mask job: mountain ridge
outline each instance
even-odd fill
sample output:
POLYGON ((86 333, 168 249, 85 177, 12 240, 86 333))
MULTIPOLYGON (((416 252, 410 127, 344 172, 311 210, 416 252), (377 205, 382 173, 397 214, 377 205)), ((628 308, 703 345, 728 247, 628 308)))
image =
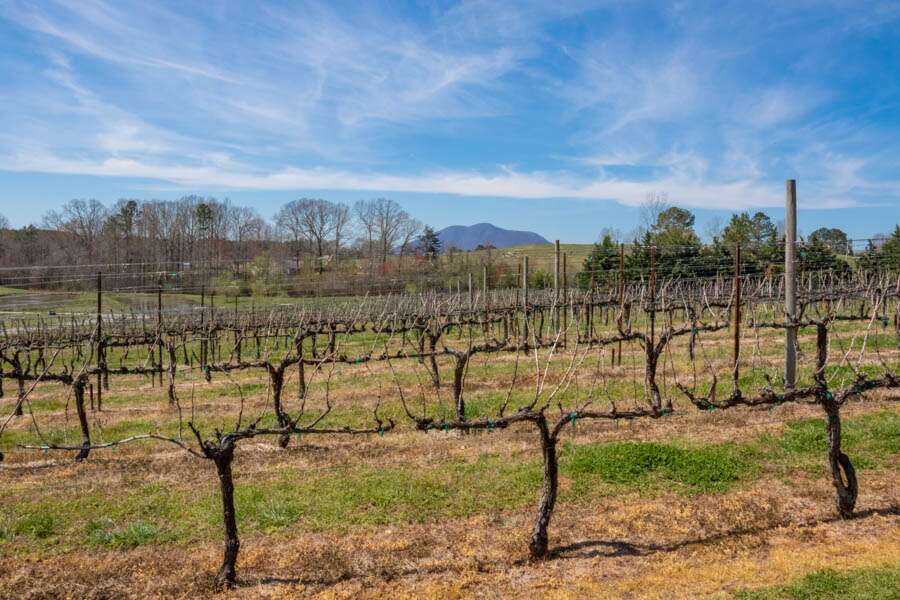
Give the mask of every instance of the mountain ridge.
POLYGON ((513 246, 533 244, 549 244, 550 242, 539 234, 529 231, 511 230, 498 227, 490 223, 478 223, 470 226, 454 225, 443 228, 437 234, 445 250, 451 247, 455 247, 464 250, 474 250, 480 245, 485 246, 489 244, 499 249, 513 246))

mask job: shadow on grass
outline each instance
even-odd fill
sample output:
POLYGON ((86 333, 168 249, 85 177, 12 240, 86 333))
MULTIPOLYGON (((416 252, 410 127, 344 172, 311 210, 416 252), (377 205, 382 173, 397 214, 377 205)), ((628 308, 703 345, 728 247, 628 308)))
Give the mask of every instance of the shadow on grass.
MULTIPOLYGON (((838 514, 820 519, 797 523, 786 520, 764 526, 735 529, 708 536, 685 540, 671 544, 660 545, 650 544, 637 544, 613 540, 586 540, 563 546, 558 546, 550 550, 550 559, 564 559, 631 556, 643 556, 674 551, 687 547, 723 541, 744 536, 757 534, 792 525, 802 529, 844 520, 838 514)), ((862 519, 872 516, 900 516, 900 506, 893 505, 885 508, 869 509, 855 513, 850 520, 862 519)))
MULTIPOLYGON (((640 544, 617 540, 585 540, 551 549, 547 560, 568 560, 582 558, 643 556, 676 551, 683 548, 752 535, 792 525, 802 528, 807 528, 844 520, 836 515, 798 523, 788 520, 759 527, 735 529, 708 536, 685 540, 670 544, 640 544)), ((238 587, 249 588, 260 585, 303 585, 329 587, 349 581, 371 577, 373 573, 355 574, 346 572, 332 577, 276 577, 266 576, 245 578, 238 582, 238 587)), ((379 574, 388 579, 393 579, 426 574, 450 573, 456 569, 439 566, 421 568, 409 567, 379 574)), ((851 520, 867 518, 873 516, 900 516, 900 506, 892 505, 887 507, 870 509, 855 513, 851 520)), ((494 566, 479 560, 476 570, 483 573, 499 573, 507 570, 509 566, 521 566, 535 563, 531 560, 524 559, 494 566)))

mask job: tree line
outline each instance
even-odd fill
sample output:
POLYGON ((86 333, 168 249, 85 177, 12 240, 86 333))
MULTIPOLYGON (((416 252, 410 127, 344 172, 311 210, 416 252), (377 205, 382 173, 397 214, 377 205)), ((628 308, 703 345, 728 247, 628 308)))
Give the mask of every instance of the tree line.
MULTIPOLYGON (((61 277, 67 267, 99 267, 117 265, 131 272, 214 272, 210 283, 240 284, 234 289, 248 288, 255 293, 268 291, 274 284, 257 282, 296 272, 312 278, 327 272, 338 279, 364 278, 368 283, 406 270, 418 277, 423 275, 457 281, 486 268, 493 285, 517 285, 518 276, 496 260, 490 247, 478 254, 475 265, 454 248, 444 248, 435 230, 413 217, 396 202, 382 197, 349 204, 316 198, 301 198, 287 202, 268 219, 255 209, 214 198, 187 196, 174 200, 122 199, 109 206, 92 199, 74 199, 45 214, 40 225, 14 229, 0 216, 0 267, 7 276, 15 270, 40 267, 61 277), (369 260, 340 262, 340 257, 369 260), (418 260, 404 262, 412 254, 418 260)), ((629 281, 649 274, 651 262, 660 276, 703 277, 733 272, 736 246, 741 245, 743 274, 778 273, 784 262, 784 237, 779 225, 764 213, 734 213, 727 224, 710 232, 705 244, 695 230, 695 216, 686 209, 667 205, 661 198, 651 198, 644 204, 642 221, 621 258, 618 234, 605 231, 575 277, 580 288, 616 282, 621 265, 629 281)), ((856 254, 846 233, 836 228, 818 228, 803 240, 799 251, 800 271, 819 270, 846 271, 856 268, 900 268, 900 226, 891 235, 872 240, 867 248, 856 254)), ((549 272, 533 271, 532 287, 546 287, 551 278, 549 272)), ((9 277, 2 283, 16 285, 9 277)))
MULTIPOLYGON (((779 225, 763 212, 733 214, 725 226, 712 232, 709 243, 703 243, 695 230, 695 215, 683 208, 648 202, 645 206, 644 224, 639 227, 626 252, 621 246, 614 231, 604 231, 576 277, 579 287, 614 284, 623 270, 626 281, 648 276, 652 262, 657 274, 669 277, 709 277, 734 273, 736 248, 741 248, 741 273, 747 275, 769 275, 782 272, 784 263, 784 234, 779 225)), ((848 272, 855 268, 900 268, 900 225, 892 234, 871 240, 862 253, 855 253, 852 242, 844 231, 838 228, 818 228, 800 242, 798 249, 799 271, 831 271, 839 274, 848 272)))
POLYGON ((395 201, 384 198, 361 200, 352 205, 315 198, 302 198, 285 203, 271 219, 264 218, 256 209, 213 198, 186 196, 174 201, 122 199, 110 206, 93 199, 74 199, 44 215, 40 227, 31 225, 18 229, 10 229, 6 220, 0 217, 0 267, 82 265, 104 263, 124 264, 190 264, 239 262, 251 260, 262 255, 292 261, 297 269, 306 261, 321 272, 333 257, 349 255, 367 257, 384 265, 389 255, 410 253, 418 236, 425 230, 422 223, 411 216, 395 201))

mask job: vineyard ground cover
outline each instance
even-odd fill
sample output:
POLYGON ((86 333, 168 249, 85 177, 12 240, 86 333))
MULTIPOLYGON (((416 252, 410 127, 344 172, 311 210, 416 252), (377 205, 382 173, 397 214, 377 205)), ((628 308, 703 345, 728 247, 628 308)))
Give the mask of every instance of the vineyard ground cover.
MULTIPOLYGON (((164 391, 145 384, 139 389, 114 389, 104 395, 104 412, 93 414, 92 419, 98 426, 94 437, 99 442, 155 431, 167 435, 179 433, 179 417, 177 411, 165 407, 164 391)), ((370 418, 372 404, 379 394, 377 370, 374 377, 348 374, 345 380, 334 377, 335 396, 338 401, 352 391, 369 397, 370 401, 340 403, 322 420, 325 425, 360 427, 370 418)), ((182 388, 182 395, 193 396, 196 415, 193 419, 197 425, 207 429, 217 428, 226 429, 234 424, 236 416, 228 403, 239 397, 236 388, 229 385, 204 386, 199 380, 193 389, 186 383, 182 388)), ((502 369, 495 366, 480 368, 473 366, 470 372, 471 383, 467 388, 467 414, 471 419, 486 418, 494 414, 507 400, 508 394, 497 387, 496 380, 512 376, 512 366, 502 369)), ((58 388, 34 396, 31 409, 41 416, 43 427, 41 431, 47 441, 75 443, 78 438, 77 424, 70 412, 66 413, 67 401, 58 388)), ((7 430, 0 442, 0 451, 11 452, 20 444, 41 444, 41 438, 28 421, 24 421, 7 430)), ((249 410, 266 410, 268 385, 258 381, 240 383, 249 410)), ((609 383, 603 392, 616 401, 627 402, 634 391, 634 385, 624 378, 609 383)), ((511 407, 525 405, 533 396, 533 392, 524 388, 509 395, 511 407)), ((402 419, 404 411, 395 403, 388 402, 379 409, 384 418, 402 419)), ((679 410, 689 410, 687 401, 676 396, 677 391, 671 386, 664 386, 664 391, 674 397, 673 406, 679 410)), ((440 417, 452 418, 453 408, 445 392, 445 402, 433 412, 440 417)), ((742 384, 761 385, 766 383, 758 374, 741 377, 742 384)), ((400 382, 414 388, 419 382, 414 375, 398 376, 400 382)), ((557 395, 562 402, 576 400, 578 392, 571 390, 557 395)), ((260 426, 274 426, 276 417, 270 412, 260 420, 260 426)), ((310 414, 319 414, 323 408, 312 399, 309 403, 310 414)), ((718 387, 723 395, 728 392, 728 384, 719 382, 718 387)), ((383 380, 381 393, 389 391, 388 382, 383 380)))
POLYGON ((737 596, 737 600, 803 600, 807 599, 874 600, 891 600, 897 597, 897 591, 900 587, 900 565, 891 565, 880 568, 851 569, 843 572, 832 569, 821 570, 809 574, 790 584, 761 590, 740 592, 737 596))
MULTIPOLYGON (((146 433, 149 427, 170 434, 178 431, 178 413, 165 406, 165 388, 150 387, 148 377, 128 376, 117 380, 117 385, 104 393, 103 404, 110 410, 94 415, 104 427, 117 426, 113 431, 98 431, 98 440, 116 439, 112 436, 146 433), (124 417, 127 422, 118 427, 116 421, 124 417)), ((382 414, 397 420, 403 419, 403 411, 393 394, 395 383, 389 366, 375 361, 362 370, 354 365, 339 365, 331 376, 335 406, 325 423, 362 426, 370 416, 369 412, 377 399, 382 398, 382 414)), ((206 421, 208 402, 218 399, 230 403, 240 395, 233 382, 237 382, 254 409, 264 410, 268 400, 269 386, 262 369, 230 374, 228 379, 216 378, 210 385, 203 381, 202 374, 195 369, 179 371, 177 386, 181 399, 204 404, 196 410, 199 423, 225 426, 226 421, 206 421)), ((469 364, 466 390, 468 415, 473 418, 485 417, 495 412, 507 399, 507 383, 522 366, 511 353, 484 359, 477 356, 469 364)), ((598 403, 610 400, 629 406, 644 389, 635 383, 641 376, 643 349, 633 342, 625 344, 622 365, 610 369, 608 352, 588 354, 583 363, 586 371, 599 365, 608 371, 609 380, 596 392, 598 403)), ((67 406, 70 432, 77 437, 77 423, 72 420, 71 394, 64 386, 48 383, 39 385, 30 397, 31 408, 55 428, 44 432, 61 441, 67 406)), ((777 343, 777 333, 767 329, 759 334, 759 354, 754 358, 769 369, 744 370, 739 381, 748 389, 758 389, 766 384, 765 375, 777 376, 783 350, 777 343)), ((11 451, 16 444, 40 442, 28 419, 15 422, 0 441, 0 451, 11 451)), ((686 338, 672 342, 671 367, 685 384, 692 379, 686 338)), ((727 372, 727 334, 709 338, 704 343, 703 358, 727 372)), ((416 391, 427 377, 420 366, 397 364, 396 379, 405 388, 416 391)), ((137 366, 146 362, 146 350, 132 347, 123 361, 124 349, 110 348, 108 354, 108 364, 137 366)), ((511 407, 522 406, 533 397, 533 374, 519 374, 524 384, 511 392, 511 407)), ((690 404, 678 392, 670 375, 661 373, 660 384, 665 395, 672 398, 675 408, 690 409, 690 404)), ((347 346, 347 353, 364 353, 383 340, 385 336, 364 335, 347 346)), ((826 367, 827 376, 849 381, 853 374, 849 366, 833 364, 826 367)), ((437 416, 449 416, 453 409, 449 390, 445 385, 437 416)), ((442 356, 438 361, 443 382, 452 380, 452 360, 442 356)), ((801 348, 808 355, 813 353, 814 336, 806 328, 800 337, 801 348)), ((811 381, 814 368, 807 362, 802 364, 797 378, 801 384, 811 381)), ((730 390, 730 382, 724 377, 717 381, 717 390, 723 398, 730 390)), ((572 400, 584 391, 569 389, 558 394, 561 401, 572 400)), ((8 381, 7 397, 0 401, 0 406, 12 405, 16 400, 8 381)), ((286 373, 286 387, 296 386, 296 371, 286 373)), ((562 373, 552 369, 547 376, 548 385, 556 382, 562 373)), ((310 409, 321 409, 320 397, 309 398, 310 409)), ((708 386, 710 382, 705 373, 700 373, 700 387, 708 386)), ((835 360, 842 354, 835 343, 831 350, 835 360)), ((187 350, 194 355, 200 354, 196 342, 187 350)), ((875 373, 876 367, 863 365, 862 372, 875 373)), ((244 350, 245 355, 254 355, 256 349, 251 345, 244 350)), ((557 364, 564 365, 567 358, 561 354, 557 364)), ((273 418, 269 415, 262 423, 271 424, 273 418)), ((400 349, 399 342, 393 341, 392 348, 400 349)))
MULTIPOLYGON (((214 307, 220 311, 247 310, 252 308, 261 311, 278 306, 302 306, 310 308, 345 303, 349 305, 362 301, 365 296, 322 296, 250 295, 206 294, 202 297, 200 293, 163 291, 163 301, 166 311, 186 311, 199 309, 201 305, 214 307)), ((96 295, 95 291, 75 292, 41 291, 20 288, 0 287, 0 312, 11 314, 36 315, 59 314, 92 314, 96 308, 96 295)), ((104 311, 122 312, 133 311, 154 314, 157 306, 157 293, 127 292, 108 291, 103 294, 104 311)))
MULTIPOLYGON (((704 310, 704 322, 686 321, 687 310, 660 311, 654 322, 639 312, 623 330, 598 309, 595 335, 626 338, 617 357, 617 344, 579 345, 580 323, 572 312, 566 347, 552 345, 553 308, 541 309, 537 353, 511 345, 492 350, 486 331, 502 324, 452 326, 452 315, 431 322, 444 327, 438 362, 442 386, 434 390, 428 359, 416 361, 414 336, 387 334, 372 325, 337 340, 337 364, 325 360, 336 339, 319 329, 317 352, 304 340, 306 392, 297 389, 297 366, 291 334, 262 335, 261 363, 248 336, 241 365, 229 361, 229 334, 207 336, 188 322, 189 335, 167 334, 193 361, 174 372, 179 406, 168 402, 166 385, 149 385, 150 375, 134 375, 153 361, 152 337, 106 350, 106 365, 118 371, 103 394, 104 408, 75 421, 72 395, 99 384, 101 371, 76 379, 41 382, 29 391, 26 414, 9 422, 0 441, 7 457, 0 467, 0 502, 9 509, 0 520, 0 571, 15 585, 59 585, 50 563, 71 565, 88 556, 105 564, 117 594, 211 595, 210 558, 221 545, 222 497, 209 462, 201 464, 173 445, 150 440, 103 449, 103 442, 152 433, 190 441, 186 420, 197 426, 217 453, 213 429, 232 430, 237 421, 263 429, 280 427, 284 417, 272 400, 276 389, 288 412, 306 406, 305 422, 360 431, 362 435, 247 435, 236 449, 233 471, 237 524, 242 540, 237 596, 286 592, 349 595, 469 595, 460 578, 487 596, 498 593, 497 579, 529 597, 546 588, 573 595, 601 595, 643 579, 633 590, 660 591, 646 585, 673 560, 682 563, 674 579, 691 570, 698 554, 726 553, 719 561, 746 561, 745 571, 757 573, 773 553, 784 552, 785 565, 776 578, 751 582, 782 584, 810 569, 808 548, 827 553, 856 544, 858 557, 888 552, 897 529, 897 395, 894 389, 871 391, 843 406, 843 447, 859 471, 860 493, 854 520, 836 521, 822 410, 863 372, 894 388, 889 369, 898 359, 897 338, 882 333, 882 318, 801 328, 799 386, 822 386, 796 400, 758 390, 778 386, 783 350, 779 325, 744 329, 740 377, 732 381, 732 338, 720 303, 704 310), (546 562, 529 562, 523 551, 537 496, 547 489, 547 445, 534 432, 552 425, 553 464, 559 458, 559 499, 546 562), (727 410, 735 389, 760 397, 760 408, 727 410), (784 530, 818 533, 791 558, 784 530), (74 465, 71 460, 89 426, 93 445, 89 460, 74 465), (649 412, 631 407, 649 405, 653 371, 664 402, 649 412), (654 554, 661 560, 646 574, 632 570, 654 554), (663 352, 646 349, 679 330, 663 352), (195 565, 192 573, 171 566, 173 558, 195 565), (154 548, 158 558, 152 566, 137 560, 154 548), (211 370, 199 367, 208 345, 211 370), (494 421, 504 410, 518 420, 494 421), (582 410, 589 397, 598 413, 582 410), (538 397, 545 408, 529 413, 538 397), (825 357, 822 330, 830 335, 825 357), (843 534, 868 530, 861 539, 843 534)), ((59 354, 26 350, 34 378, 46 360, 94 365, 92 341, 82 339, 59 354)), ((17 374, 6 371, 6 406, 13 407, 17 374)), ((739 590, 747 583, 736 572, 720 589, 739 590)), ((761 319, 778 320, 778 307, 761 308, 761 319)), ((523 329, 521 314, 501 328, 523 329)), ((6 354, 6 369, 18 369, 17 356, 6 354)), ((118 595, 95 585, 89 593, 118 595)))
MULTIPOLYGON (((455 435, 436 432, 429 436, 427 456, 415 456, 422 444, 405 433, 385 450, 381 439, 368 440, 361 449, 310 441, 284 456, 260 444, 245 451, 254 455, 238 462, 238 514, 249 552, 244 564, 251 586, 236 593, 257 593, 274 584, 262 582, 288 565, 301 581, 289 589, 353 595, 355 578, 373 585, 370 592, 404 589, 411 594, 430 582, 435 591, 452 589, 451 579, 470 572, 471 586, 490 589, 490 580, 509 581, 504 559, 515 563, 518 551, 504 536, 517 540, 539 482, 539 463, 520 439, 488 434, 473 436, 462 450, 455 435), (475 558, 468 554, 455 567, 443 561, 443 536, 462 535, 471 542, 482 528, 489 531, 475 558), (353 561, 382 554, 387 546, 395 549, 396 557, 380 559, 379 575, 364 576, 353 561), (289 557, 299 545, 315 548, 321 562, 289 557), (409 560, 416 564, 421 575, 401 574, 409 560), (344 539, 328 552, 323 546, 344 539), (342 572, 352 579, 335 583, 342 572)), ((637 538, 664 545, 693 539, 698 530, 726 532, 725 539, 702 543, 688 555, 677 549, 662 552, 664 571, 670 560, 695 561, 697 553, 710 553, 719 570, 732 561, 751 562, 750 575, 786 542, 772 540, 812 513, 825 518, 820 498, 829 494, 824 464, 814 476, 789 468, 795 454, 817 457, 822 439, 811 430, 818 418, 772 419, 763 426, 743 427, 754 417, 700 414, 666 423, 611 433, 622 440, 597 443, 593 427, 582 424, 562 454, 565 507, 559 516, 560 548, 589 539, 627 540, 635 545, 633 560, 642 560, 637 538), (686 444, 730 460, 680 465, 678 450, 686 444), (714 429, 719 437, 740 440, 736 448, 701 442, 714 429), (784 521, 789 524, 754 534, 727 533, 757 526, 771 527, 784 521), (596 509, 600 497, 604 508, 585 524, 577 522, 596 509), (720 471, 710 480, 706 468, 711 464, 720 471), (665 532, 666 514, 675 532, 665 532), (800 515, 793 513, 798 502, 805 507, 800 515)), ((162 448, 134 446, 83 468, 64 463, 27 466, 25 485, 3 485, 3 504, 23 511, 13 522, 4 521, 0 567, 21 585, 13 563, 27 556, 37 561, 37 576, 28 585, 53 587, 52 564, 89 560, 126 566, 138 562, 146 548, 165 559, 109 575, 117 590, 187 590, 211 594, 199 577, 173 565, 183 559, 204 571, 203 558, 215 553, 219 529, 215 492, 211 480, 194 481, 192 461, 162 448), (147 482, 147 470, 158 463, 155 481, 147 482)), ((854 409, 846 423, 849 451, 872 467, 862 469, 867 485, 864 506, 879 508, 896 504, 896 449, 891 450, 900 416, 876 402, 854 409)), ((514 584, 525 594, 539 573, 559 592, 601 588, 586 571, 602 563, 609 574, 603 578, 607 593, 635 583, 612 546, 601 545, 599 556, 578 557, 579 550, 562 550, 576 555, 558 565, 512 567, 523 579, 514 584)), ((793 533, 809 537, 797 561, 809 560, 808 550, 837 549, 838 528, 866 525, 850 563, 887 550, 899 524, 890 514, 846 523, 822 523, 793 533)), ((780 408, 798 418, 808 409, 780 408)), ((781 565, 793 577, 803 574, 781 565)))
MULTIPOLYGON (((478 514, 495 514, 526 507, 540 485, 540 463, 525 450, 513 449, 512 461, 489 448, 465 457, 443 455, 414 465, 373 463, 320 466, 269 465, 268 469, 247 463, 255 471, 251 477, 242 464, 237 474, 242 483, 237 494, 239 522, 245 532, 263 532, 293 526, 305 531, 346 530, 352 526, 435 523, 445 518, 463 518, 478 514)), ((566 443, 561 454, 561 472, 568 484, 562 495, 565 502, 588 503, 601 498, 635 493, 652 497, 670 493, 693 495, 720 492, 772 478, 787 480, 826 477, 823 466, 814 462, 825 442, 820 421, 808 419, 787 421, 781 432, 767 433, 732 444, 667 437, 663 440, 566 443)), ((121 479, 108 482, 123 491, 97 490, 91 480, 71 482, 44 481, 42 485, 10 485, 0 496, 12 506, 0 522, 12 550, 33 556, 48 547, 63 550, 96 543, 98 523, 107 523, 116 531, 146 525, 158 533, 141 542, 214 540, 218 532, 217 497, 210 484, 202 494, 193 486, 163 470, 157 474, 163 481, 147 483, 134 463, 121 479), (50 523, 39 520, 49 514, 50 523)), ((900 413, 885 411, 860 415, 847 421, 847 445, 863 471, 875 470, 882 477, 899 458, 900 413)), ((123 452, 123 459, 146 463, 147 457, 123 452)), ((107 465, 97 470, 101 478, 112 476, 107 465)), ((303 463, 315 458, 301 457, 303 463)))

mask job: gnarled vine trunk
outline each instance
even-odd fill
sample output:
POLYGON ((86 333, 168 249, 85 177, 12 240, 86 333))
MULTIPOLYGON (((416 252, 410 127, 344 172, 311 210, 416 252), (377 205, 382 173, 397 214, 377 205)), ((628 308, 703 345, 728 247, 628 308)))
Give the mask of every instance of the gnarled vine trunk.
POLYGON ((232 472, 232 464, 235 446, 228 444, 218 450, 212 458, 215 463, 219 480, 222 503, 225 538, 223 561, 215 580, 218 586, 233 587, 236 581, 236 563, 240 546, 238 535, 234 502, 234 488, 232 472))
POLYGON ((540 559, 546 557, 549 543, 548 529, 556 501, 558 490, 558 461, 556 445, 557 439, 551 433, 546 419, 542 413, 535 423, 539 431, 541 442, 543 461, 543 482, 542 493, 538 508, 538 513, 529 544, 530 555, 532 559, 540 559))
POLYGON ((465 403, 463 391, 464 377, 468 362, 471 356, 469 352, 454 352, 455 360, 453 386, 453 394, 457 419, 461 420, 465 420, 465 403))
POLYGON ((176 352, 174 344, 170 342, 166 346, 169 359, 169 363, 167 368, 168 378, 168 384, 167 393, 169 403, 174 405, 176 402, 176 373, 177 361, 176 352))
POLYGON ((305 366, 302 357, 302 355, 298 361, 298 400, 302 400, 306 397, 307 391, 306 385, 305 370, 305 366))
POLYGON ((646 356, 645 381, 650 397, 652 407, 657 411, 662 408, 662 398, 659 386, 656 379, 659 355, 651 342, 646 340, 646 356))
POLYGON ((84 398, 84 394, 87 376, 78 376, 72 383, 74 400, 82 434, 82 447, 75 459, 77 461, 85 460, 89 455, 91 442, 89 426, 86 414, 84 398))
POLYGON ((23 416, 23 410, 22 406, 24 402, 25 398, 25 383, 24 379, 21 375, 20 371, 17 375, 17 401, 15 407, 14 414, 17 416, 23 416))
POLYGON ((826 406, 826 426, 828 441, 828 457, 832 475, 832 481, 837 493, 837 508, 842 518, 848 518, 852 517, 858 494, 858 484, 854 468, 848 456, 841 451, 841 424, 839 412, 836 406, 831 409, 826 406))
POLYGON ((820 389, 820 401, 826 414, 826 428, 828 448, 828 460, 837 497, 837 508, 842 518, 848 518, 852 517, 858 494, 858 483, 853 465, 848 456, 841 451, 841 431, 840 406, 831 393, 827 391, 827 384, 825 376, 825 366, 827 362, 828 344, 828 334, 826 324, 819 322, 817 326, 817 368, 815 374, 815 379, 820 389))
MULTIPOLYGON (((272 391, 273 407, 279 426, 283 428, 290 425, 290 420, 283 408, 282 403, 282 396, 284 381, 284 365, 269 366, 268 371, 270 378, 272 391)), ((290 437, 288 433, 284 433, 279 436, 278 444, 282 449, 288 446, 290 437)))
POLYGON ((429 345, 428 347, 429 355, 428 359, 429 369, 429 373, 431 377, 432 383, 435 389, 440 389, 440 374, 436 356, 436 349, 438 337, 428 332, 424 334, 427 336, 429 345))

